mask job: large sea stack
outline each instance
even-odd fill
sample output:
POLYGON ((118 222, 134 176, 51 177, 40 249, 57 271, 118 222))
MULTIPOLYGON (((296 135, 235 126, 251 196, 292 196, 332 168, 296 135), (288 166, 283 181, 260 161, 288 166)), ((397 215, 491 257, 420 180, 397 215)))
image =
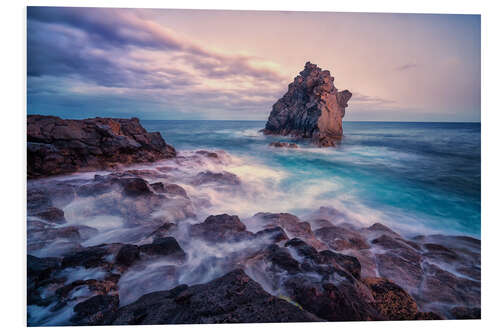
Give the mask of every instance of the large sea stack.
POLYGON ((29 115, 27 119, 27 172, 28 178, 35 178, 79 171, 86 171, 106 169, 121 165, 149 162, 176 156, 176 150, 171 146, 166 144, 159 132, 147 132, 141 125, 138 118, 127 119, 105 118, 98 118, 79 120, 72 120, 51 116, 29 115))
POLYGON ((322 147, 333 146, 341 139, 343 134, 342 121, 348 101, 352 95, 348 90, 339 91, 334 85, 334 79, 328 70, 323 70, 315 64, 307 62, 303 71, 289 84, 287 93, 275 103, 264 130, 264 134, 271 135, 289 135, 302 138, 310 138, 315 143, 322 147))

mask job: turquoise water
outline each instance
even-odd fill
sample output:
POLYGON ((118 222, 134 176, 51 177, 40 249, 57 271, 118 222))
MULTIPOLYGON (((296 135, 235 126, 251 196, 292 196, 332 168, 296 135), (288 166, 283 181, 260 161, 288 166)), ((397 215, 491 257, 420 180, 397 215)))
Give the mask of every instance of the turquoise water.
POLYGON ((481 176, 480 123, 411 123, 381 122, 344 122, 344 139, 337 148, 317 148, 304 141, 281 137, 267 137, 258 132, 264 127, 264 121, 142 121, 145 128, 151 131, 159 131, 168 143, 173 145, 177 150, 222 149, 235 156, 254 162, 285 174, 279 181, 278 187, 267 190, 282 191, 291 201, 302 200, 308 204, 290 208, 291 213, 302 215, 317 209, 326 203, 364 223, 381 222, 408 234, 443 232, 449 234, 462 234, 480 237, 480 204, 481 176), (267 147, 269 142, 278 141, 298 142, 300 149, 280 149, 267 147))

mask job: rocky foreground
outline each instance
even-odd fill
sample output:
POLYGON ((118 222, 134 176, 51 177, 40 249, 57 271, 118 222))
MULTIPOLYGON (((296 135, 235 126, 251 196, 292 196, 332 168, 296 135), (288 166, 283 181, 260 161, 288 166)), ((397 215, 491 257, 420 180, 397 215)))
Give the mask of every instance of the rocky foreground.
POLYGON ((68 121, 53 117, 29 117, 28 172, 33 179, 28 180, 27 203, 27 252, 28 322, 29 326, 205 323, 449 319, 480 318, 481 282, 480 240, 463 236, 429 235, 406 237, 380 223, 367 226, 349 218, 333 207, 322 207, 308 215, 300 217, 284 212, 259 212, 252 216, 239 216, 217 211, 217 202, 238 198, 241 205, 257 195, 251 183, 230 171, 234 163, 233 157, 223 151, 195 151, 177 154, 157 133, 147 133, 136 120, 95 119, 78 121, 68 121), (70 171, 94 169, 105 165, 107 170, 54 177, 41 177, 70 171), (147 164, 126 166, 129 162, 155 161, 147 164))
POLYGON ((229 156, 223 152, 198 151, 179 155, 165 163, 154 164, 141 169, 126 169, 110 173, 84 174, 80 177, 40 179, 28 181, 28 325, 86 325, 256 322, 449 319, 480 318, 480 241, 471 237, 437 235, 406 238, 380 223, 367 227, 347 222, 344 216, 332 207, 323 207, 307 217, 300 218, 291 214, 262 212, 248 218, 225 214, 203 217, 201 207, 210 207, 211 201, 197 196, 201 190, 214 187, 218 191, 243 191, 246 185, 237 175, 223 170, 229 156))
POLYGON ((166 144, 159 132, 149 133, 140 125, 138 118, 127 119, 105 118, 99 118, 80 120, 69 120, 51 116, 29 115, 27 121, 27 138, 28 178, 32 178, 69 173, 79 171, 102 170, 128 164, 150 162, 162 159, 174 157, 176 153, 174 148, 166 144))
POLYGON ((287 93, 274 104, 263 132, 267 135, 290 135, 295 137, 312 139, 313 142, 321 147, 334 146, 341 139, 343 134, 342 121, 348 101, 352 95, 348 90, 338 91, 334 84, 334 79, 328 70, 323 70, 314 64, 307 62, 302 72, 289 84, 287 93))

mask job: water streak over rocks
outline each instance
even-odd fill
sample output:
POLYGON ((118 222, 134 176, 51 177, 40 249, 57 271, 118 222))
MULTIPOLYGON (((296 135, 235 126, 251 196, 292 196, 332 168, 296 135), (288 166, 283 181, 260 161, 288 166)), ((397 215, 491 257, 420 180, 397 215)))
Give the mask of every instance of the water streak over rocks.
POLYGON ((165 162, 128 169, 28 181, 28 322, 29 326, 48 325, 70 325, 250 322, 342 320, 403 320, 480 317, 480 241, 470 237, 435 235, 418 236, 410 239, 378 222, 367 228, 332 207, 323 207, 304 218, 283 212, 239 216, 229 211, 212 211, 214 198, 204 195, 224 189, 224 199, 249 190, 246 180, 224 168, 231 165, 230 156, 223 152, 198 151, 186 153, 165 162))

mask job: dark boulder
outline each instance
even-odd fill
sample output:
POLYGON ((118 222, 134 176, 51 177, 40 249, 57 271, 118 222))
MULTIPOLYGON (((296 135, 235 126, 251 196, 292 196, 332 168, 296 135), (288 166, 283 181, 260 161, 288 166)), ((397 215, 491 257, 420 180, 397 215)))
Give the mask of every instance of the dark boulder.
POLYGON ((153 242, 154 243, 142 245, 139 248, 141 252, 151 255, 156 255, 167 256, 173 259, 180 260, 184 260, 186 256, 185 252, 183 250, 180 246, 177 241, 174 237, 165 237, 163 238, 155 238, 153 242))
POLYGON ((97 118, 80 120, 67 120, 52 116, 28 115, 27 124, 28 178, 34 178, 74 172, 112 168, 118 165, 149 162, 177 156, 174 148, 166 144, 159 132, 149 133, 140 124, 138 119, 97 118))
POLYGON ((131 325, 144 324, 186 324, 209 323, 255 323, 320 321, 315 316, 286 301, 273 296, 264 291, 259 284, 248 277, 242 269, 237 269, 217 279, 205 284, 195 285, 190 287, 182 285, 168 291, 162 291, 144 295, 135 302, 119 309, 114 319, 109 321, 105 324, 131 325))
POLYGON ((203 239, 210 242, 225 242, 238 241, 251 238, 254 235, 246 230, 246 226, 240 220, 238 216, 225 214, 220 215, 211 215, 202 223, 191 225, 189 229, 189 233, 191 237, 203 239))
POLYGON ((219 185, 237 186, 241 185, 241 181, 238 176, 232 173, 225 171, 219 172, 205 171, 197 174, 191 181, 191 185, 200 185, 212 183, 221 184, 219 185))
POLYGON ((74 323, 78 325, 98 325, 104 322, 108 318, 114 316, 114 313, 118 310, 119 304, 119 295, 97 295, 77 304, 73 309, 75 313, 71 320, 74 323))
POLYGON ((150 184, 154 191, 158 193, 181 196, 181 197, 188 198, 187 193, 184 188, 176 184, 172 184, 161 182, 157 182, 157 183, 150 184))
POLYGON ((135 262, 140 259, 140 251, 138 246, 130 244, 125 244, 127 245, 122 246, 116 256, 115 261, 117 264, 122 265, 128 267, 132 265, 135 262))

